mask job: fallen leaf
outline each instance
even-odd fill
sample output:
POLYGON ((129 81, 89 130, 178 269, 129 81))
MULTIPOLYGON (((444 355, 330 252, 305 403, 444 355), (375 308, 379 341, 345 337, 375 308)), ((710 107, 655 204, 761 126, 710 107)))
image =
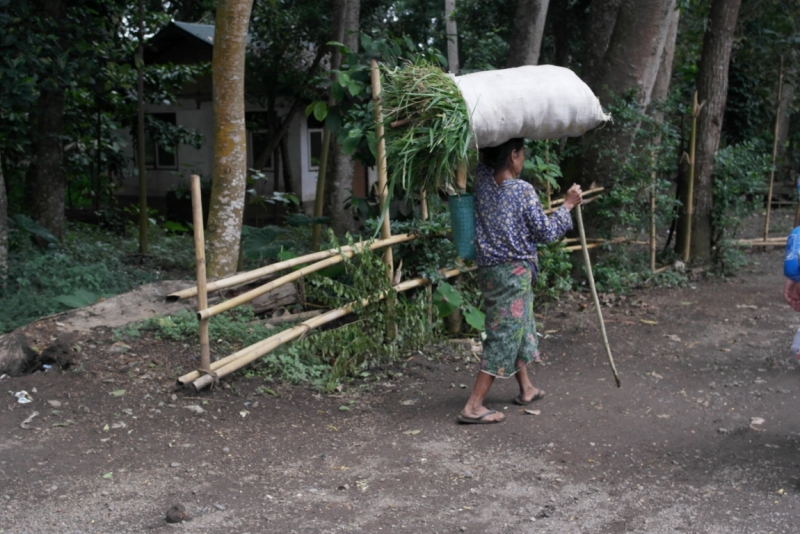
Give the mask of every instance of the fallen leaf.
POLYGON ((112 396, 119 397, 125 395, 126 391, 125 389, 118 389, 120 390, 115 390, 110 393, 112 396))
POLYGON ((327 428, 333 431, 334 431, 338 432, 338 428, 332 425, 327 425, 327 428))
POLYGON ((113 477, 113 473, 111 472, 109 472, 102 475, 103 480, 104 479, 110 479, 113 477))
POLYGON ((104 433, 105 432, 109 431, 110 427, 107 423, 103 428, 104 433))
POLYGON ((736 305, 736 308, 741 309, 758 309, 758 307, 754 305, 736 305))
POLYGON ((407 406, 416 404, 418 401, 418 399, 411 399, 403 401, 399 404, 407 406))
POLYGON ((666 337, 672 341, 679 342, 681 342, 681 338, 678 336, 673 334, 670 334, 663 336, 666 337))
POLYGON ((249 411, 245 410, 243 410, 238 413, 244 418, 249 414, 249 411))
POLYGON ((541 410, 533 410, 525 409, 524 412, 533 415, 539 415, 541 414, 541 410))
POLYGON ((640 319, 640 323, 641 322, 648 325, 656 325, 659 324, 655 321, 650 320, 640 319))
POLYGON ((412 430, 403 432, 404 434, 409 435, 415 435, 420 433, 422 431, 418 429, 416 430, 412 430))
POLYGON ((351 411, 351 408, 343 405, 344 406, 340 406, 339 409, 341 411, 351 411))
POLYGON ((670 418, 670 415, 668 414, 662 414, 658 415, 657 413, 657 418, 666 419, 666 418, 670 418))

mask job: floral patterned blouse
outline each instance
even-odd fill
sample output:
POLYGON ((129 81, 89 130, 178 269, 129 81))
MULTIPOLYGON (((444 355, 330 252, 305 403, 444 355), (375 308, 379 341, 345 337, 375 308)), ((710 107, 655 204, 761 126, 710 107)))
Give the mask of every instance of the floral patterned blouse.
POLYGON ((478 165, 475 186, 475 204, 477 259, 478 266, 492 266, 516 260, 522 260, 538 266, 537 243, 548 243, 559 239, 572 229, 572 219, 570 213, 563 205, 550 215, 545 215, 542 205, 532 185, 519 179, 507 179, 499 187, 493 177, 493 171, 482 163, 478 165))

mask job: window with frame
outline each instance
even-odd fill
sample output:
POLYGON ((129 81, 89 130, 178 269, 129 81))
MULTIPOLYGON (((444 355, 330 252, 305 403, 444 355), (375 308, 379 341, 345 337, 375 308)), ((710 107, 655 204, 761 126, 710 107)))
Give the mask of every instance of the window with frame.
MULTIPOLYGON (((178 169, 177 146, 170 151, 157 143, 149 128, 145 134, 145 166, 152 169, 178 169)), ((176 126, 176 113, 154 113, 148 115, 153 119, 160 121, 172 126, 176 126)))
MULTIPOLYGON (((255 168, 258 159, 266 148, 269 141, 268 116, 268 112, 264 111, 256 112, 245 112, 245 118, 247 134, 248 154, 248 168, 255 168)), ((269 154, 262 168, 256 170, 263 171, 273 171, 273 154, 269 154)))
POLYGON ((308 152, 309 156, 308 167, 310 171, 315 171, 319 170, 319 165, 322 151, 323 123, 315 119, 313 115, 312 115, 307 118, 307 128, 308 132, 307 136, 308 140, 308 152))

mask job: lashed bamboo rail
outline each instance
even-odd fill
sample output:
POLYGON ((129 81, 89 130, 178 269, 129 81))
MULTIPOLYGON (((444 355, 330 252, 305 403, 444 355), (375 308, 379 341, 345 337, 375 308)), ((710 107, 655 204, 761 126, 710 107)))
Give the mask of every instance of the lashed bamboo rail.
MULTIPOLYGON (((250 271, 242 273, 207 284, 207 291, 211 292, 244 284, 276 273, 287 269, 332 257, 342 252, 357 251, 362 250, 367 241, 361 241, 351 246, 344 246, 339 249, 331 249, 310 254, 273 264, 250 271)), ((373 241, 373 249, 413 240, 416 236, 409 234, 400 234, 390 238, 390 242, 386 243, 382 240, 373 241)), ((193 287, 172 293, 165 298, 171 302, 193 297, 197 295, 197 288, 193 287)))
POLYGON ((617 387, 621 386, 620 378, 616 370, 607 335, 593 275, 588 247, 586 243, 585 232, 582 217, 581 204, 576 205, 576 211, 579 233, 583 250, 583 254, 589 283, 601 330, 604 346, 609 364, 613 373, 617 387))
MULTIPOLYGON (((233 287, 254 281, 291 268, 329 258, 342 252, 361 251, 367 242, 362 241, 350 246, 344 246, 339 249, 331 249, 310 254, 276 263, 270 265, 215 281, 207 284, 207 292, 212 292, 233 287)), ((388 241, 380 240, 374 241, 371 247, 373 249, 401 243, 415 239, 416 235, 408 234, 401 234, 390 237, 388 241)), ((197 296, 197 286, 172 293, 166 296, 166 300, 170 302, 191 298, 197 296)), ((600 197, 585 198, 588 195, 601 192, 605 188, 601 187, 585 191, 583 205, 587 205, 600 197)), ((551 201, 555 205, 563 204, 564 198, 551 201)), ((554 212, 556 208, 544 210, 546 214, 554 212)))
POLYGON ((773 238, 769 238, 765 240, 763 238, 747 239, 734 240, 733 243, 737 245, 752 246, 785 246, 787 242, 787 237, 775 237, 773 238))
MULTIPOLYGON (((278 278, 233 298, 206 309, 198 311, 198 319, 209 318, 248 302, 276 288, 315 272, 344 261, 345 257, 355 256, 356 250, 349 250, 310 265, 278 278)), ((394 243, 398 243, 411 240, 415 237, 404 233, 403 237, 398 235, 395 242, 391 239, 381 240, 380 244, 376 243, 369 247, 372 250, 387 247, 394 243)))
MULTIPOLYGON (((595 200, 599 197, 599 193, 600 193, 606 189, 603 187, 596 187, 582 193, 583 197, 583 201, 582 204, 584 205, 595 200), (598 195, 589 199, 586 198, 593 195, 598 195)), ((550 213, 556 210, 552 209, 555 206, 559 206, 564 203, 566 197, 552 200, 551 204, 550 209, 545 210, 545 213, 550 213)))
MULTIPOLYGON (((203 375, 196 370, 180 377, 177 381, 183 385, 192 384, 198 391, 213 383, 217 379, 223 377, 243 367, 281 345, 305 335, 308 331, 340 318, 353 312, 357 307, 356 302, 344 307, 326 313, 308 320, 290 329, 277 334, 234 353, 211 364, 212 375, 207 374, 203 375)), ((406 291, 413 288, 429 284, 430 280, 423 278, 418 278, 401 283, 394 287, 395 292, 406 291)), ((384 292, 370 299, 362 299, 361 305, 365 306, 386 298, 388 293, 384 292)), ((442 273, 443 278, 450 278, 472 269, 452 269, 442 273)))
MULTIPOLYGON (((194 229, 194 240, 196 255, 197 289, 198 303, 198 311, 205 309, 208 305, 207 297, 206 278, 205 248, 200 177, 196 175, 191 175, 191 187, 192 209, 194 229)), ((207 319, 199 322, 199 332, 201 359, 201 369, 207 372, 210 371, 210 356, 209 325, 207 319)))
POLYGON ((782 91, 783 69, 783 55, 781 55, 778 88, 778 94, 776 116, 775 121, 772 157, 772 167, 770 173, 765 222, 763 240, 767 242, 770 226, 771 206, 772 202, 774 183, 775 168, 777 157, 779 129, 780 123, 782 91))

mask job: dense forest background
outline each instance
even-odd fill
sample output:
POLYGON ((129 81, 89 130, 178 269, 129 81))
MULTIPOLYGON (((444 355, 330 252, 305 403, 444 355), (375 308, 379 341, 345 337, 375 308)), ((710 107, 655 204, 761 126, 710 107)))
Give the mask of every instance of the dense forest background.
MULTIPOLYGON (((138 139, 137 108, 143 103, 174 104, 176 90, 189 79, 239 63, 246 66, 245 86, 238 96, 220 96, 235 114, 244 92, 268 105, 285 98, 298 114, 310 103, 325 101, 332 111, 325 123, 332 132, 323 213, 337 233, 364 231, 355 200, 346 195, 355 157, 371 165, 369 142, 347 142, 349 133, 369 127, 369 88, 365 87, 360 100, 348 97, 341 84, 331 83, 330 70, 353 73, 393 47, 412 60, 415 54, 442 58, 443 67, 462 73, 530 64, 554 64, 572 69, 587 82, 614 117, 613 123, 581 138, 531 144, 528 178, 541 184, 549 177, 562 186, 571 182, 604 185, 608 192, 589 216, 595 236, 636 236, 647 232, 651 191, 658 205, 658 228, 666 237, 664 260, 680 256, 690 247, 692 261, 731 267, 730 242, 745 218, 763 207, 770 176, 774 173, 776 198, 794 202, 799 136, 794 95, 797 82, 800 3, 777 0, 543 0, 393 0, 239 0, 131 1, 0 0, 0 268, 8 269, 9 231, 34 237, 39 247, 65 240, 70 209, 92 210, 105 225, 117 220, 140 220, 139 240, 146 239, 149 214, 146 203, 119 214, 113 194, 122 177, 140 172, 125 152, 120 130, 138 139), (146 65, 140 58, 147 39, 171 21, 216 23, 214 66, 146 65), (687 228, 688 177, 694 173, 692 228, 687 228), (694 170, 690 159, 693 117, 696 121, 694 170), (225 39, 238 39, 242 50, 221 46, 225 39)), ((242 211, 226 213, 220 198, 231 192, 244 197, 245 163, 237 186, 215 171, 211 199, 210 272, 223 275, 236 270, 240 237, 213 232, 215 218, 232 217, 241 228, 242 211)), ((193 131, 147 119, 142 127, 163 148, 203 142, 193 131)), ((270 128, 269 150, 279 150, 289 118, 282 116, 270 128)))

